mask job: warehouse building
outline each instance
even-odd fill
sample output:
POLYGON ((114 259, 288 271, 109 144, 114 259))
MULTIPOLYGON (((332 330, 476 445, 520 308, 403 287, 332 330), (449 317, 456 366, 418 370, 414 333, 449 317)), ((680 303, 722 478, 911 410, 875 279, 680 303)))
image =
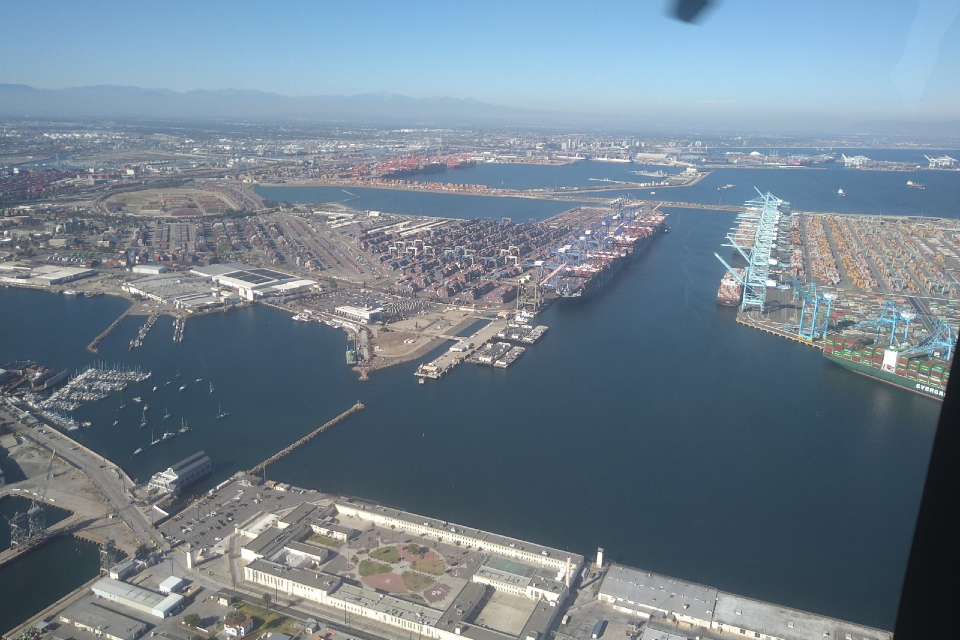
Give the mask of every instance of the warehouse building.
POLYGON ((226 263, 193 267, 192 272, 196 274, 210 279, 218 285, 235 290, 241 298, 251 301, 266 297, 288 295, 306 291, 318 285, 315 281, 265 268, 253 268, 237 263, 226 263))
POLYGON ((109 578, 104 578, 93 584, 92 591, 97 597, 105 599, 144 614, 163 619, 175 614, 184 606, 184 599, 182 595, 173 594, 165 596, 134 585, 109 578))
POLYGON ((77 602, 61 612, 58 617, 60 621, 109 640, 135 640, 145 634, 147 630, 147 625, 140 621, 126 616, 111 610, 98 604, 88 597, 77 602))

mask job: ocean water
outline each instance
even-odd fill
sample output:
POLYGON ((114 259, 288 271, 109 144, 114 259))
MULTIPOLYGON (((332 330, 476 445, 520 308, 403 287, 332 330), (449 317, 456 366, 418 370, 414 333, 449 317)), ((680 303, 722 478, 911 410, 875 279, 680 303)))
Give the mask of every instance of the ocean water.
MULTIPOLYGON (((821 357, 818 351, 735 324, 733 310, 716 306, 716 290, 724 269, 712 256, 736 214, 676 208, 668 221, 674 232, 663 236, 588 305, 550 307, 537 321, 550 326, 548 334, 506 371, 464 365, 442 380, 416 385, 416 361, 379 372, 363 383, 345 366, 346 334, 321 325, 292 322, 283 311, 262 306, 188 320, 183 344, 172 343, 172 321, 159 319, 141 349, 126 350, 144 318, 129 318, 101 344, 100 360, 141 366, 154 372, 152 379, 124 393, 125 410, 116 394, 74 413, 95 426, 74 434, 141 480, 201 448, 214 460, 214 475, 199 490, 253 465, 361 400, 368 407, 267 469, 267 478, 380 501, 394 506, 592 556, 600 545, 613 560, 753 597, 881 627, 892 627, 940 403, 851 373, 821 357), (193 430, 131 456, 161 429, 175 431, 183 417, 193 430), (135 394, 149 404, 147 428, 139 428, 142 407, 130 401, 135 394), (222 421, 213 419, 220 406, 231 415, 222 421), (162 421, 165 406, 174 416, 162 421)), ((0 361, 29 357, 57 367, 78 368, 97 359, 83 349, 128 303, 112 298, 76 299, 33 291, 0 288, 0 361)))

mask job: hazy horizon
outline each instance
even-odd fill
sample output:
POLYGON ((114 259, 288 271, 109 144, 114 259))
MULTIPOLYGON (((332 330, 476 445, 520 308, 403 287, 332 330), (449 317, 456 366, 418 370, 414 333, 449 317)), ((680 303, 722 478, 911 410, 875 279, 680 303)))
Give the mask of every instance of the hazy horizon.
MULTIPOLYGON (((951 132, 960 120, 960 5, 946 0, 922 0, 910 3, 810 3, 716 2, 693 25, 670 18, 673 2, 583 5, 568 3, 453 5, 431 2, 403 5, 373 2, 362 6, 293 4, 280 11, 252 2, 233 3, 227 12, 221 7, 171 3, 133 6, 117 2, 77 5, 26 3, 9 6, 0 33, 6 45, 0 83, 47 89, 108 86, 154 88, 178 92, 230 90, 274 94, 293 100, 319 96, 352 96, 387 93, 423 100, 431 97, 467 100, 561 123, 702 127, 707 129, 868 130, 880 122, 888 133, 898 127, 951 132)), ((11 107, 0 98, 0 115, 10 115, 11 107)))

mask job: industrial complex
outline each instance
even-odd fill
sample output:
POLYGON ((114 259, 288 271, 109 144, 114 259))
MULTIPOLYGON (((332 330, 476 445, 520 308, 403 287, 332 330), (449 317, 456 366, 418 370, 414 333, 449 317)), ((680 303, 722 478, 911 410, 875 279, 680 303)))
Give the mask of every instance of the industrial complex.
POLYGON ((960 223, 949 219, 826 215, 790 212, 788 203, 767 192, 746 203, 724 246, 733 248, 729 259, 716 254, 726 269, 718 294, 719 304, 739 307, 738 322, 810 344, 823 350, 826 358, 857 373, 936 399, 944 399, 960 318, 960 280, 960 223))
POLYGON ((201 613, 207 633, 218 628, 226 635, 267 633, 255 616, 237 627, 230 604, 246 613, 268 602, 281 608, 292 630, 329 637, 341 633, 372 639, 402 640, 413 636, 449 640, 465 637, 477 640, 541 640, 552 637, 573 640, 607 637, 694 639, 719 634, 762 640, 814 640, 825 637, 855 640, 892 640, 889 632, 727 593, 719 589, 605 561, 603 548, 592 558, 528 541, 358 499, 321 494, 274 482, 257 486, 248 475, 238 474, 156 528, 171 548, 145 560, 120 562, 54 616, 78 640, 105 636, 113 640, 136 640, 148 633, 176 639, 192 613, 201 613), (212 539, 204 522, 228 525, 212 539))

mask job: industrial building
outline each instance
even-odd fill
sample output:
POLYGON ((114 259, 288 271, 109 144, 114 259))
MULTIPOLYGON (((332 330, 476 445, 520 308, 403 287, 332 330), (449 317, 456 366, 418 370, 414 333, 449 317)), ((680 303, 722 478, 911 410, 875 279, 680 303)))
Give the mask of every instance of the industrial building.
POLYGON ((95 270, 79 267, 68 267, 52 265, 39 265, 23 263, 0 264, 0 281, 20 284, 44 286, 54 286, 74 281, 95 275, 95 270))
POLYGON ((200 276, 210 279, 218 285, 237 291, 241 298, 251 301, 270 296, 288 295, 305 291, 318 285, 315 281, 301 278, 297 276, 263 268, 253 268, 237 263, 226 263, 193 267, 192 272, 200 276))
POLYGON ((346 305, 336 307, 335 311, 338 315, 367 324, 382 320, 383 309, 379 307, 373 308, 363 308, 346 305))
POLYGON ((766 640, 805 640, 824 637, 857 640, 892 640, 893 633, 849 622, 722 592, 714 588, 613 563, 606 573, 598 591, 598 600, 612 604, 614 609, 644 620, 655 618, 680 621, 694 628, 702 628, 737 637, 766 640))
POLYGON ((147 625, 140 621, 111 610, 98 604, 88 597, 73 604, 61 612, 58 618, 60 622, 72 625, 80 629, 110 640, 135 640, 145 634, 147 630, 147 625))
POLYGON ((164 492, 176 495, 185 487, 211 472, 212 466, 210 458, 201 450, 161 472, 155 473, 148 482, 150 487, 164 492))
POLYGON ((132 272, 137 274, 158 275, 169 272, 168 266, 157 264, 139 264, 133 266, 131 270, 132 272))
POLYGON ((189 313, 240 301, 235 293, 227 291, 223 292, 206 278, 184 274, 174 274, 162 273, 124 282, 121 287, 124 291, 166 304, 189 313))
POLYGON ((95 596, 105 599, 144 614, 163 619, 175 614, 185 605, 183 596, 175 594, 165 596, 146 589, 110 578, 102 578, 91 587, 95 596))

